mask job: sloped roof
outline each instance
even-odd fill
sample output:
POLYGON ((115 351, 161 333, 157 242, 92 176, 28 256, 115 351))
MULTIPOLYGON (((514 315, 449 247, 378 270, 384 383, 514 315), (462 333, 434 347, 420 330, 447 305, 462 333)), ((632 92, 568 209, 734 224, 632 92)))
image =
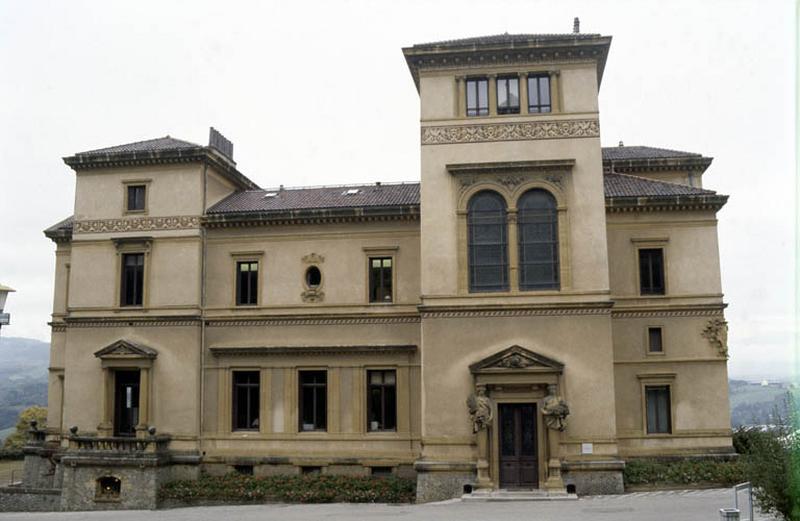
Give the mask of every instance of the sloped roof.
POLYGON ((651 159, 682 158, 703 157, 702 154, 647 146, 619 146, 615 147, 602 147, 602 156, 604 161, 651 159))
POLYGON ((402 183, 400 184, 379 184, 351 186, 333 186, 268 190, 255 190, 236 192, 214 205, 208 210, 208 214, 221 214, 251 212, 263 212, 314 209, 402 206, 419 204, 419 183, 402 183))
POLYGON ((44 230, 45 236, 55 241, 71 239, 73 227, 73 216, 70 216, 44 230))
POLYGON ((446 40, 441 41, 417 44, 412 45, 414 49, 453 48, 458 48, 468 46, 501 45, 526 44, 538 42, 548 42, 572 39, 577 40, 593 39, 601 37, 601 34, 583 33, 541 34, 514 34, 505 33, 501 34, 446 40))
POLYGON ((716 195, 714 191, 689 186, 680 184, 653 180, 641 177, 626 174, 614 173, 608 173, 604 175, 604 189, 606 197, 654 197, 688 195, 716 195))
POLYGON ((135 142, 109 147, 91 150, 77 153, 76 155, 82 156, 103 155, 142 152, 154 152, 203 148, 201 145, 178 139, 172 137, 168 135, 164 137, 135 142))

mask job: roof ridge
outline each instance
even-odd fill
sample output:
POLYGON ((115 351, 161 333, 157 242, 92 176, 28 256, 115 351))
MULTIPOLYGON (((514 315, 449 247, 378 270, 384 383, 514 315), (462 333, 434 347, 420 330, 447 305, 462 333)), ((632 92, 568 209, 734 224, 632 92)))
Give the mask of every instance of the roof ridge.
POLYGON ((349 188, 364 187, 392 186, 409 185, 419 185, 421 181, 406 181, 384 182, 345 184, 319 185, 290 186, 292 187, 281 186, 264 188, 257 190, 246 190, 246 192, 259 192, 292 191, 318 189, 349 188))
POLYGON ((603 175, 614 175, 627 177, 647 182, 661 184, 671 186, 675 186, 683 188, 687 188, 696 190, 700 190, 711 193, 716 194, 716 191, 711 190, 700 187, 696 187, 684 184, 668 181, 661 180, 657 180, 645 177, 629 174, 612 171, 603 175))
POLYGON ((126 143, 102 147, 86 151, 76 153, 75 155, 82 155, 94 153, 106 150, 119 148, 133 145, 137 145, 168 139, 184 144, 199 147, 204 147, 196 143, 173 137, 168 134, 166 136, 147 139, 126 143))

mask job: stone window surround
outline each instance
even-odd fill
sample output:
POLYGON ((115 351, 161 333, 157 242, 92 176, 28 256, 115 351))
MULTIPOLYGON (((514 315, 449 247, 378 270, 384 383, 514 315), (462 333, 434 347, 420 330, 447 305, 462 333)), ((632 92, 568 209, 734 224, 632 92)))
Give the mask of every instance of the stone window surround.
POLYGON ((641 432, 642 436, 648 438, 671 437, 675 436, 676 430, 676 408, 675 391, 676 387, 675 383, 676 377, 676 373, 644 373, 636 375, 640 382, 641 410, 641 432), (670 406, 670 427, 671 429, 669 433, 647 433, 647 415, 646 388, 651 386, 666 386, 669 388, 670 406))
POLYGON ((399 246, 395 245, 393 246, 363 247, 362 249, 365 255, 365 302, 371 306, 388 306, 396 304, 398 299, 397 268, 397 259, 399 250, 399 246), (387 258, 391 258, 392 264, 392 300, 389 302, 384 301, 378 302, 370 302, 370 259, 378 257, 387 258))
POLYGON ((149 211, 149 201, 152 179, 149 178, 124 180, 122 180, 123 190, 122 213, 124 215, 148 215, 149 211), (128 201, 128 186, 145 186, 145 195, 144 208, 141 210, 129 210, 128 201))
POLYGON ((456 117, 470 120, 485 118, 532 116, 546 116, 561 112, 563 107, 561 82, 559 69, 546 68, 538 69, 533 68, 524 72, 514 69, 505 68, 483 74, 475 73, 455 76, 455 96, 456 108, 455 112, 456 117), (542 75, 549 74, 550 82, 551 112, 542 113, 528 113, 528 75, 542 75), (467 116, 466 111, 466 80, 484 78, 488 80, 488 90, 489 112, 487 116, 467 116), (519 87, 520 109, 518 113, 498 114, 497 107, 497 86, 496 82, 498 78, 506 78, 515 76, 519 78, 519 87))
POLYGON ((262 249, 261 251, 234 251, 229 253, 232 260, 232 288, 230 300, 230 307, 233 309, 252 308, 261 306, 264 302, 263 298, 264 286, 264 264, 263 260, 265 253, 262 249), (258 279, 257 304, 237 304, 236 296, 237 280, 237 262, 258 262, 258 279))
MULTIPOLYGON (((478 174, 477 181, 461 192, 457 205, 458 225, 458 295, 488 295, 484 293, 473 293, 469 291, 467 207, 472 196, 481 191, 490 190, 504 198, 507 208, 507 221, 509 284, 509 291, 490 292, 492 296, 515 295, 556 295, 571 288, 570 250, 569 239, 569 223, 565 192, 563 188, 539 175, 526 176, 517 186, 510 186, 492 175, 492 168, 487 166, 487 172, 478 174), (519 290, 519 253, 517 215, 517 202, 522 195, 532 189, 542 189, 548 191, 556 200, 557 221, 558 225, 559 275, 560 285, 559 289, 519 290)), ((562 186, 566 181, 566 171, 562 176, 562 186)))
POLYGON ((663 323, 649 323, 645 325, 643 333, 644 337, 644 351, 646 356, 663 357, 665 356, 667 344, 665 331, 667 331, 663 323), (649 344, 649 330, 652 328, 659 328, 661 331, 661 351, 651 351, 649 344))
POLYGON ((150 260, 150 255, 152 248, 153 241, 152 237, 132 237, 113 239, 117 253, 115 276, 114 301, 113 311, 117 313, 124 311, 148 309, 149 304, 150 260), (123 306, 121 302, 122 276, 122 263, 124 258, 124 254, 134 254, 139 253, 144 255, 142 298, 142 306, 123 306))
POLYGON ((633 245, 634 266, 634 270, 631 270, 635 279, 634 281, 635 295, 640 298, 657 298, 665 298, 670 295, 669 272, 669 253, 668 249, 669 237, 632 237, 630 240, 633 245), (641 295, 639 249, 662 249, 663 265, 664 295, 641 295))

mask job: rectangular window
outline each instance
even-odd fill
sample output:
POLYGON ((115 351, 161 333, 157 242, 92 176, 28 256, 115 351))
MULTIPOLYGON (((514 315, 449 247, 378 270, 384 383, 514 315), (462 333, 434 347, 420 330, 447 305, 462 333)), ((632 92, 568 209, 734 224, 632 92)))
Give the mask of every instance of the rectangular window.
POLYGON ((258 305, 258 261, 239 261, 237 265, 236 292, 236 305, 258 305))
POLYGON ((142 306, 143 302, 144 260, 144 253, 131 253, 122 255, 122 269, 121 292, 121 298, 120 302, 121 306, 142 306))
POLYGON ((658 327, 649 327, 648 330, 648 351, 651 353, 659 353, 663 352, 662 333, 662 328, 658 327))
POLYGON ((548 113, 552 111, 550 84, 550 77, 546 74, 533 74, 528 76, 528 113, 548 113))
POLYGON ((259 418, 260 374, 258 371, 233 371, 233 406, 232 410, 233 414, 233 430, 248 430, 259 431, 259 418))
POLYGON ((671 412, 670 389, 669 385, 662 385, 658 386, 645 386, 646 400, 647 422, 647 434, 667 434, 671 433, 671 412))
POLYGON ((466 86, 467 116, 486 116, 489 114, 488 99, 488 81, 486 78, 466 79, 466 86))
POLYGON ((145 185, 127 185, 127 211, 145 211, 145 199, 146 189, 145 185))
POLYGON ((372 370, 367 372, 368 384, 368 431, 396 431, 396 370, 372 370))
POLYGON ((392 257, 379 257, 377 258, 369 258, 369 267, 370 271, 369 278, 369 288, 370 302, 392 302, 393 297, 392 286, 392 257))
POLYGON ((641 295, 665 295, 664 272, 663 249, 657 248, 651 249, 639 249, 639 256, 640 284, 640 291, 641 295))
POLYGON ((498 114, 517 114, 520 112, 519 79, 516 77, 502 77, 497 79, 496 85, 497 87, 497 110, 498 114))
POLYGON ((300 423, 299 427, 300 431, 324 431, 327 427, 327 375, 326 371, 300 371, 299 374, 299 413, 300 423))

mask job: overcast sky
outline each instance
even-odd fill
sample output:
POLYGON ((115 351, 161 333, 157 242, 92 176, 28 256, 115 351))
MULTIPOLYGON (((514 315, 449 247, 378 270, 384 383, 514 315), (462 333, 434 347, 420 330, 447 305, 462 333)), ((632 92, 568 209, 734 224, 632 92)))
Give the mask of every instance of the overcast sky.
POLYGON ((791 1, 537 1, 332 1, 260 2, 212 1, 0 1, 0 282, 17 289, 5 306, 13 322, 1 334, 49 340, 55 248, 41 230, 73 213, 74 174, 60 159, 74 152, 168 135, 204 144, 212 124, 233 141, 239 169, 262 186, 419 180, 419 100, 400 48, 416 43, 488 34, 571 32, 573 16, 580 16, 582 31, 614 36, 600 94, 602 144, 648 145, 697 152, 716 158, 704 178, 704 186, 732 196, 719 215, 723 283, 728 309, 731 375, 751 378, 789 375, 794 329, 794 236, 795 6, 791 1))

